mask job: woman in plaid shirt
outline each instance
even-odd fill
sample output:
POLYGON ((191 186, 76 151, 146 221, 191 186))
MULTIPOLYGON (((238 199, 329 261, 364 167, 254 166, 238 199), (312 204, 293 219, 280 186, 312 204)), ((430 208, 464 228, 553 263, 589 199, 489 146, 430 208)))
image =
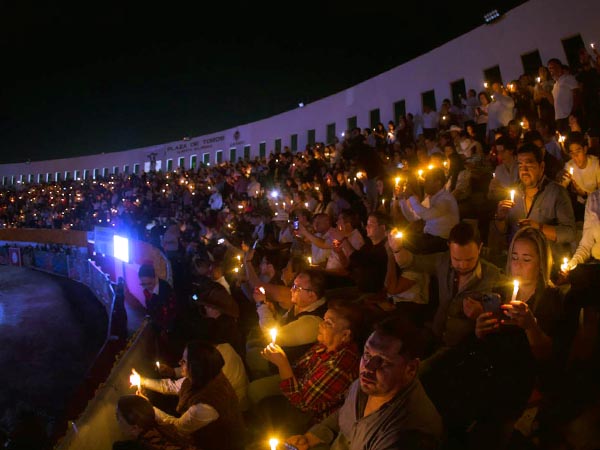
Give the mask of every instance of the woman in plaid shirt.
POLYGON ((358 375, 361 345, 359 341, 364 335, 363 313, 358 305, 348 304, 332 300, 319 327, 318 340, 292 367, 284 351, 276 344, 269 344, 262 352, 263 357, 277 366, 279 370, 281 391, 293 407, 312 416, 312 421, 319 421, 328 416, 342 405, 348 388, 358 375))

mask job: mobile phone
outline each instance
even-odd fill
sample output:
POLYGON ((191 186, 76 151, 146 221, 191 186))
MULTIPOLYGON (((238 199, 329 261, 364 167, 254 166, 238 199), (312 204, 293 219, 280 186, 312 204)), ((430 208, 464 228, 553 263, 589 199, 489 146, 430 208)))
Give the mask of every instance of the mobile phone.
POLYGON ((495 318, 504 320, 505 316, 501 308, 502 301, 500 294, 494 293, 486 293, 482 295, 481 300, 483 306, 484 312, 492 313, 495 318))
POLYGON ((299 230, 299 220, 297 219, 296 218, 293 222, 293 229, 295 230, 299 230))
POLYGON ((397 166, 397 168, 402 169, 404 168, 404 164, 402 163, 398 163, 397 166))
POLYGON ((197 294, 193 294, 192 296, 192 300, 197 301, 198 301, 198 297, 197 294))
POLYGON ((219 240, 218 238, 217 244, 221 245, 222 244, 226 241, 225 240, 224 238, 220 238, 219 240))

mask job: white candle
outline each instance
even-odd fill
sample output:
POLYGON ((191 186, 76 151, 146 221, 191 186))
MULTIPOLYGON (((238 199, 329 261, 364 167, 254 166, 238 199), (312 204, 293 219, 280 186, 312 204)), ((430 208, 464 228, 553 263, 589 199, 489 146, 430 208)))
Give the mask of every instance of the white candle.
POLYGON ((264 295, 265 295, 265 291, 264 287, 260 286, 262 287, 259 287, 259 292, 264 295))
POLYGON ((418 177, 421 178, 422 178, 423 172, 422 168, 421 170, 420 168, 418 171, 418 177))
POLYGON ((515 190, 511 190, 510 193, 510 198, 511 202, 514 202, 515 192, 515 190))
POLYGON ((563 262, 560 267, 562 272, 567 272, 569 268, 568 263, 568 259, 569 258, 565 257, 563 258, 563 262))
POLYGON ((307 258, 309 265, 312 265, 312 258, 313 257, 309 256, 307 258))
POLYGON ((385 206, 385 199, 382 199, 382 206, 385 206))
POLYGON ((160 370, 160 362, 158 361, 157 360, 155 364, 157 369, 160 370))
POLYGON ((398 187, 400 182, 400 177, 396 177, 395 180, 395 187, 398 187))
POLYGON ((277 447, 279 443, 278 439, 272 438, 270 440, 269 438, 269 442, 270 448, 272 450, 277 450, 277 447))
POLYGON ((403 233, 401 232, 397 232, 394 237, 396 238, 394 239, 401 240, 403 237, 403 233))
POLYGON ((277 334, 277 330, 276 328, 272 328, 269 333, 270 333, 271 338, 271 342, 273 345, 276 341, 277 334))
POLYGON ((570 167, 569 170, 570 175, 572 176, 574 172, 574 168, 572 167, 570 167))
POLYGON ((517 294, 519 290, 519 282, 516 278, 513 282, 514 286, 512 295, 511 302, 513 302, 516 300, 517 294))

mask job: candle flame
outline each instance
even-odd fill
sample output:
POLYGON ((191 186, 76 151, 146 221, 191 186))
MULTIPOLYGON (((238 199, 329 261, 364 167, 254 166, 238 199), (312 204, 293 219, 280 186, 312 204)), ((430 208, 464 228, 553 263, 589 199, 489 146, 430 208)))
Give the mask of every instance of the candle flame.
POLYGON ((395 180, 395 184, 396 186, 399 185, 400 181, 400 177, 396 177, 395 180))
POLYGON ((403 235, 403 233, 402 232, 398 232, 395 234, 395 238, 398 239, 402 239, 403 235))
POLYGON ((141 387, 141 378, 139 374, 134 370, 136 369, 132 369, 132 372, 129 379, 131 387, 136 386, 139 391, 141 387))
POLYGON ((272 439, 269 439, 269 443, 270 447, 271 450, 276 450, 279 443, 278 439, 274 438, 270 438, 272 439))
POLYGON ((574 171, 574 168, 572 167, 568 169, 570 170, 569 171, 570 175, 573 175, 574 171))
POLYGON ((309 265, 312 265, 312 258, 313 257, 309 256, 307 258, 309 265))
POLYGON ((271 328, 269 332, 271 337, 271 343, 275 343, 276 341, 277 333, 277 329, 275 328, 271 328))
POLYGON ((160 371, 160 362, 159 361, 155 361, 157 362, 155 363, 158 370, 159 369, 160 371))
POLYGON ((517 290, 519 289, 519 281, 516 279, 513 280, 514 289, 517 290))
POLYGON ((262 287, 259 287, 259 292, 264 295, 265 295, 265 291, 264 287, 260 286, 262 287))
POLYGON ((514 202, 515 192, 515 190, 511 190, 510 192, 510 196, 511 202, 514 202))

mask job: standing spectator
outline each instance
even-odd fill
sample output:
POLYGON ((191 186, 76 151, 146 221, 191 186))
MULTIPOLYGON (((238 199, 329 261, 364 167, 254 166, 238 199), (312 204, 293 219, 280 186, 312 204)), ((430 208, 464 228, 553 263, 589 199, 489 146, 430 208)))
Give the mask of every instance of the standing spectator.
POLYGON ((568 118, 571 113, 578 110, 581 102, 579 85, 575 77, 566 70, 559 59, 554 58, 548 61, 548 69, 555 83, 551 94, 545 94, 549 101, 552 101, 555 112, 555 119, 556 129, 562 134, 568 133, 568 118))
POLYGON ((478 139, 480 142, 487 143, 488 117, 488 108, 491 100, 487 92, 483 91, 478 94, 479 102, 479 106, 475 107, 476 123, 476 127, 478 139))
POLYGON ((493 142, 494 135, 492 134, 507 126, 514 116, 514 109, 515 103, 511 96, 506 91, 497 81, 492 84, 492 96, 493 102, 488 107, 488 122, 487 126, 488 140, 493 142))
POLYGON ((439 116, 437 112, 432 110, 431 106, 426 104, 423 107, 422 123, 423 133, 424 137, 434 140, 437 135, 437 130, 439 123, 439 116))

